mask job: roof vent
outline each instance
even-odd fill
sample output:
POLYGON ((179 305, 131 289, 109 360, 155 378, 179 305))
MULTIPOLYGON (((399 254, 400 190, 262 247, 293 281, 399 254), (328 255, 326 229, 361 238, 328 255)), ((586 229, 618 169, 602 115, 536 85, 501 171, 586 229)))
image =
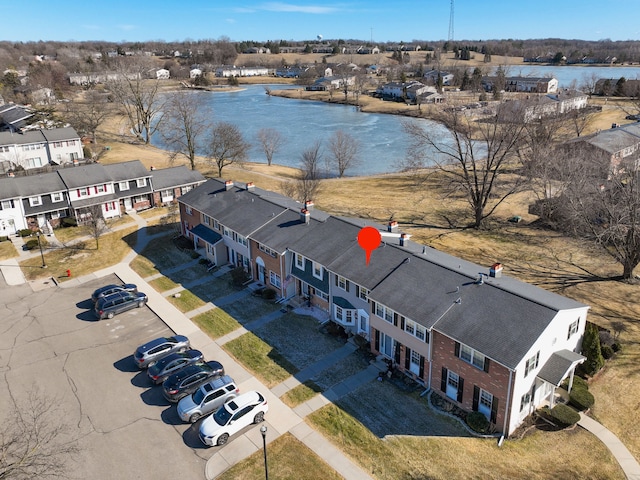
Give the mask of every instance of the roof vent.
POLYGON ((234 183, 232 180, 226 180, 224 186, 225 184, 225 190, 229 190, 233 187, 234 183))
MULTIPOLYGON (((254 182, 247 182, 246 185, 246 190, 251 190, 255 188, 255 186, 254 182)), ((226 186, 226 183, 225 184, 226 186)))
POLYGON ((503 267, 501 263, 495 263, 490 267, 489 276, 492 277, 497 278, 501 277, 503 267))
POLYGON ((302 209, 300 213, 300 218, 303 223, 308 224, 310 220, 310 214, 309 210, 305 209, 302 209))
POLYGON ((397 232, 398 228, 398 222, 396 221, 390 221, 388 224, 387 228, 388 232, 393 232, 393 233, 397 232))

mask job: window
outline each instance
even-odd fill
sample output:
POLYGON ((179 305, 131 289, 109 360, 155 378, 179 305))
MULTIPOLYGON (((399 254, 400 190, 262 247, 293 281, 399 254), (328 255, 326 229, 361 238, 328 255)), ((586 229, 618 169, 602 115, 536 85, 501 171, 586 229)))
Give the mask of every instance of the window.
POLYGON ((301 255, 296 253, 295 256, 295 264, 297 268, 304 270, 305 263, 304 262, 305 258, 301 255))
POLYGON ((539 350, 536 354, 526 361, 525 370, 525 377, 532 371, 538 367, 539 357, 540 353, 539 350))
POLYGON ((188 186, 181 187, 181 194, 183 195, 187 193, 192 190, 193 187, 190 185, 188 186))
POLYGON ((349 324, 353 324, 354 323, 354 319, 353 317, 354 311, 352 310, 346 310, 345 312, 346 316, 345 319, 345 323, 349 324))
POLYGON ((225 236, 230 237, 231 237, 231 232, 228 228, 224 227, 223 228, 223 232, 225 236))
POLYGON ((9 152, 9 147, 7 146, 0 146, 0 152, 9 152))
POLYGON ((358 296, 360 298, 363 300, 368 301, 369 290, 366 289, 362 287, 359 287, 358 296))
POLYGON ((315 295, 322 299, 328 302, 329 298, 328 294, 323 292, 317 289, 315 295))
POLYGON ((185 206, 185 213, 188 215, 192 215, 192 211, 191 207, 187 206, 185 206))
POLYGON ((7 209, 14 208, 14 201, 12 200, 3 200, 0 205, 3 210, 7 209))
POLYGON ((576 320, 569 325, 567 339, 570 339, 570 337, 578 332, 579 323, 579 319, 576 320))
POLYGON ((271 285, 275 287, 280 288, 281 286, 281 279, 279 275, 272 271, 270 271, 270 277, 269 275, 270 283, 271 285))
POLYGON ((448 371, 446 381, 446 392, 445 392, 448 397, 453 399, 457 401, 458 399, 458 394, 460 387, 460 379, 459 375, 452 371, 448 371))
POLYGON ((88 188, 82 188, 77 191, 79 197, 89 196, 89 192, 88 188))
POLYGON ((346 291, 347 289, 347 281, 344 277, 340 276, 337 276, 337 286, 341 289, 346 291))
POLYGON ((323 276, 322 267, 321 265, 315 262, 313 262, 313 276, 321 280, 322 280, 323 276))
POLYGON ((146 178, 141 178, 136 180, 136 184, 138 188, 144 187, 147 185, 146 178))
POLYGON ((218 221, 214 219, 213 226, 214 229, 219 230, 220 230, 220 225, 218 221))
POLYGON ((208 215, 203 215, 203 221, 205 225, 211 226, 212 220, 208 215))
POLYGON ((469 347, 461 344, 459 348, 459 357, 463 360, 471 364, 480 369, 485 369, 485 356, 469 347))
POLYGON ((122 181, 124 182, 119 182, 118 186, 120 191, 124 191, 129 190, 129 182, 127 181, 122 181))
POLYGON ((522 395, 521 399, 520 412, 522 412, 524 408, 530 404, 531 400, 531 396, 530 392, 525 393, 527 394, 522 395))
POLYGON ((164 190, 161 192, 161 196, 162 202, 167 202, 173 200, 173 191, 171 190, 164 190))
POLYGON ((71 140, 66 142, 66 146, 71 147, 75 146, 75 140, 71 140))
POLYGON ((98 185, 96 188, 96 193, 102 193, 106 192, 106 186, 104 185, 98 185))
POLYGON ((42 205, 42 200, 40 196, 35 196, 37 197, 30 197, 29 200, 30 206, 35 207, 33 206, 38 206, 42 205))
POLYGON ((273 250, 265 245, 261 244, 259 244, 258 248, 260 250, 274 258, 277 257, 277 252, 273 250))
POLYGON ((336 319, 340 321, 343 321, 343 310, 340 306, 336 305, 335 308, 336 315, 336 319))
POLYGON ((62 192, 58 192, 56 193, 52 193, 51 195, 51 199, 52 203, 54 203, 59 202, 63 200, 63 197, 62 192))
POLYGON ((54 142, 53 144, 55 148, 61 148, 62 146, 62 142, 54 142))
POLYGON ((484 414, 489 418, 491 417, 492 406, 493 402, 493 395, 486 391, 480 388, 479 402, 478 407, 478 411, 484 414))
POLYGON ((142 203, 148 200, 147 199, 145 196, 144 196, 138 196, 134 197, 134 203, 142 203))
POLYGON ((246 237, 245 237, 241 235, 237 235, 236 241, 246 247, 247 246, 247 242, 246 237))
POLYGON ((115 202, 112 202, 104 204, 105 212, 112 211, 116 210, 116 204, 115 202))

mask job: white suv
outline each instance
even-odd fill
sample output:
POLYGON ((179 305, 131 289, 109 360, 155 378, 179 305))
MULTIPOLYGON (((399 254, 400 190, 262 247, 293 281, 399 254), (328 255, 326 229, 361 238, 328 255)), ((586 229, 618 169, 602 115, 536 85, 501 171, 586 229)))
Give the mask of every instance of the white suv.
POLYGON ((239 390, 234 381, 231 377, 224 375, 205 384, 198 388, 194 393, 183 398, 179 402, 177 408, 178 414, 183 421, 193 423, 202 417, 208 415, 233 398, 237 396, 239 390))
POLYGON ((263 395, 256 391, 250 391, 239 396, 229 401, 217 410, 215 414, 205 419, 200 426, 199 433, 199 437, 204 444, 210 446, 219 445, 224 445, 228 440, 229 436, 236 433, 245 427, 254 423, 261 423, 264 419, 264 415, 268 410, 267 402, 263 395))

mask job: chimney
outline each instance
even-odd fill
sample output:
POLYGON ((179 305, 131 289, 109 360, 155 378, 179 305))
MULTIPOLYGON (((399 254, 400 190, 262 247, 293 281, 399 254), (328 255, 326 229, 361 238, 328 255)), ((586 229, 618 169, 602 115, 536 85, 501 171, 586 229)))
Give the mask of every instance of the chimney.
POLYGON ((305 207, 303 207, 307 210, 311 210, 313 208, 314 204, 315 203, 311 200, 306 200, 305 203, 305 207))
POLYGON ((305 209, 302 209, 300 213, 300 219, 303 223, 308 224, 310 220, 310 214, 309 210, 305 209))
POLYGON ((233 186, 234 184, 232 180, 226 180, 225 183, 225 189, 226 191, 230 190, 233 186))
POLYGON ((503 267, 501 263, 495 263, 490 267, 489 276, 492 277, 497 278, 501 277, 503 267))
POLYGON ((387 229, 387 231, 392 233, 396 233, 398 229, 398 222, 396 221, 389 221, 387 229))
POLYGON ((405 233, 402 233, 400 236, 399 245, 404 247, 406 240, 407 242, 409 238, 411 236, 405 233))
POLYGON ((255 188, 255 186, 254 182, 247 182, 246 185, 246 190, 251 190, 255 188))

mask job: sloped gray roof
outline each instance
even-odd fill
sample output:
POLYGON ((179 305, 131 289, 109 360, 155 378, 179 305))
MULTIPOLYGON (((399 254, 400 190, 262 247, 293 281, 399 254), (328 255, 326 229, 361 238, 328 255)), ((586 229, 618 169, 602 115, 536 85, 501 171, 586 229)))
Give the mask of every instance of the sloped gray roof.
POLYGON ((0 200, 5 200, 18 198, 22 196, 21 191, 20 193, 19 185, 15 182, 15 178, 0 178, 0 200))
POLYGON ((90 164, 86 165, 81 165, 70 168, 61 169, 57 172, 64 182, 66 186, 70 189, 102 184, 107 183, 111 183, 111 177, 103 165, 99 164, 90 164))
POLYGON ((139 160, 133 160, 131 161, 102 165, 112 181, 116 182, 128 180, 132 180, 151 177, 151 174, 139 160))
POLYGON ((538 374, 537 377, 558 387, 567 376, 571 368, 584 361, 586 357, 566 349, 554 352, 544 365, 538 374))
POLYGON ((178 187, 195 183, 204 182, 206 179, 201 173, 196 170, 191 170, 184 166, 179 166, 175 167, 155 170, 151 171, 153 186, 155 190, 159 190, 178 187))
POLYGON ((71 127, 66 127, 62 128, 59 128, 47 130, 41 130, 42 133, 46 140, 50 142, 56 141, 71 140, 80 138, 79 134, 71 127))
POLYGON ((26 197, 53 193, 56 192, 66 191, 66 187, 59 175, 55 172, 16 177, 8 180, 13 180, 21 196, 26 197))
POLYGON ((33 131, 28 131, 23 133, 13 132, 0 132, 0 145, 20 145, 41 143, 45 143, 46 141, 40 130, 35 130, 33 131))

